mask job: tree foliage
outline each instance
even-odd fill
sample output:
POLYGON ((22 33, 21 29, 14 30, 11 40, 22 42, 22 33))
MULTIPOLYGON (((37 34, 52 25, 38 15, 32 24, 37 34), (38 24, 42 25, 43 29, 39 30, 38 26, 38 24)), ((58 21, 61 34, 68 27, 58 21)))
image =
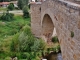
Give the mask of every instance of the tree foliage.
POLYGON ((33 52, 31 51, 36 52, 42 50, 45 48, 45 42, 43 40, 35 38, 31 33, 31 31, 29 27, 28 27, 20 34, 19 39, 20 51, 25 52, 33 52))
POLYGON ((8 10, 5 14, 4 12, 3 14, 0 18, 1 20, 5 21, 9 21, 13 20, 14 16, 15 15, 11 13, 10 14, 8 10))
POLYGON ((15 52, 19 51, 19 42, 18 41, 19 33, 17 34, 12 38, 12 43, 11 41, 10 48, 11 52, 15 52))
POLYGON ((24 6, 23 11, 23 16, 24 18, 28 18, 29 16, 28 7, 26 6, 24 6))
POLYGON ((12 0, 10 0, 0 0, 0 2, 8 2, 12 0))
POLYGON ((8 10, 13 10, 14 8, 14 4, 12 3, 10 3, 8 7, 8 10))
POLYGON ((25 1, 21 0, 18 0, 18 6, 20 9, 24 9, 22 8, 26 5, 28 5, 28 0, 23 0, 25 1))
POLYGON ((24 5, 23 6, 23 1, 22 0, 18 0, 18 6, 21 10, 22 9, 24 5))

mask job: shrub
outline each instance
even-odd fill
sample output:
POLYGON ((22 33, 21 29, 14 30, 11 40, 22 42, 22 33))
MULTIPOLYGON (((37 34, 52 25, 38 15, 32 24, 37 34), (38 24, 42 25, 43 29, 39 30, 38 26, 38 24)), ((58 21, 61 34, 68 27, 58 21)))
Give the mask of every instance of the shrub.
POLYGON ((60 50, 60 45, 59 46, 58 44, 57 49, 60 50))
POLYGON ((71 37, 74 37, 74 33, 75 32, 71 31, 71 37))
POLYGON ((26 6, 24 6, 23 11, 23 16, 24 18, 28 18, 29 16, 28 7, 26 6))
POLYGON ((0 53, 3 53, 3 46, 1 40, 0 43, 0 53))
POLYGON ((11 13, 10 14, 8 10, 5 14, 4 12, 2 16, 1 15, 1 20, 6 21, 8 21, 13 20, 14 16, 15 15, 11 13))
POLYGON ((6 57, 5 60, 11 60, 11 58, 10 57, 6 57))
POLYGON ((62 52, 61 51, 60 45, 57 46, 58 52, 62 52))
POLYGON ((52 38, 52 42, 53 42, 55 43, 59 41, 57 36, 55 36, 52 38))
POLYGON ((29 60, 30 54, 28 53, 21 53, 21 59, 28 59, 29 60))
POLYGON ((10 46, 10 50, 11 52, 15 52, 19 51, 19 42, 18 41, 19 33, 18 33, 15 35, 14 36, 12 39, 10 46))
POLYGON ((56 53, 57 49, 57 47, 53 47, 53 52, 56 53))
POLYGON ((11 30, 8 34, 10 35, 13 35, 17 33, 19 31, 16 29, 11 30))
POLYGON ((32 51, 37 52, 41 50, 44 50, 45 48, 45 42, 44 41, 40 39, 37 39, 34 41, 34 45, 31 47, 32 51))
POLYGON ((28 6, 29 10, 30 8, 30 3, 28 6))
POLYGON ((23 32, 22 32, 19 37, 19 43, 20 51, 25 52, 30 52, 31 50, 31 46, 33 46, 35 38, 32 36, 30 36, 26 34, 23 32))
POLYGON ((12 3, 10 3, 8 7, 7 6, 8 10, 13 10, 14 8, 14 4, 12 3))
POLYGON ((22 53, 21 56, 22 59, 26 59, 27 57, 28 56, 24 53, 22 53))
POLYGON ((44 50, 45 46, 45 42, 43 40, 35 38, 31 33, 30 27, 28 25, 26 28, 26 25, 23 29, 23 32, 20 34, 19 39, 20 50, 23 52, 29 52, 33 51, 34 52, 42 50, 44 50))
POLYGON ((61 50, 60 45, 56 45, 58 46, 53 47, 53 52, 57 53, 60 52, 61 52, 61 50))

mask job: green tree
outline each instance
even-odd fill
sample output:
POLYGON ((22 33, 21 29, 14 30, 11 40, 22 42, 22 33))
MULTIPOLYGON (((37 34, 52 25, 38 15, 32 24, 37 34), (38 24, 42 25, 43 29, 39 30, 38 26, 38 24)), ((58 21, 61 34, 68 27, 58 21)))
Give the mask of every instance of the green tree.
POLYGON ((29 16, 28 7, 26 6, 24 6, 23 11, 23 16, 24 18, 28 18, 29 16))
POLYGON ((18 6, 21 10, 22 9, 24 5, 23 6, 23 1, 22 0, 18 0, 18 6))
POLYGON ((24 9, 22 8, 26 5, 28 5, 28 0, 23 0, 25 1, 21 0, 18 0, 18 6, 20 9, 24 9))
POLYGON ((8 2, 12 0, 10 0, 0 0, 0 2, 8 2))
POLYGON ((10 13, 9 12, 8 10, 5 14, 4 12, 0 18, 1 20, 6 21, 10 21, 14 19, 14 14, 10 13))
POLYGON ((25 52, 36 52, 37 51, 44 50, 45 46, 45 42, 43 40, 35 38, 31 33, 30 27, 28 25, 20 35, 19 38, 19 43, 20 51, 25 52))
POLYGON ((8 10, 13 10, 14 8, 14 4, 12 3, 10 3, 8 7, 8 10))

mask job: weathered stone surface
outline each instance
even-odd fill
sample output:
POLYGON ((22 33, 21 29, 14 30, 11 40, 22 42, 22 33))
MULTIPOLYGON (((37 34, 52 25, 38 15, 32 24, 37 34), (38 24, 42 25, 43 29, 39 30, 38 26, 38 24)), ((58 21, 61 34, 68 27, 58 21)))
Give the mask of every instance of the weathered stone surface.
POLYGON ((78 21, 78 29, 80 29, 80 21, 78 21))
MULTIPOLYGON (((54 28, 55 27, 57 35, 59 39, 60 44, 63 58, 63 60, 80 60, 80 5, 78 4, 73 3, 66 0, 65 1, 63 0, 48 0, 44 2, 41 3, 43 4, 32 4, 31 7, 31 24, 32 32, 35 36, 39 37, 44 36, 49 38, 52 37, 52 35, 54 28), (74 37, 71 37, 71 31, 75 32, 74 33, 74 37)), ((75 2, 72 0, 71 0, 71 1, 75 2)), ((47 39, 49 40, 51 39, 47 39)))

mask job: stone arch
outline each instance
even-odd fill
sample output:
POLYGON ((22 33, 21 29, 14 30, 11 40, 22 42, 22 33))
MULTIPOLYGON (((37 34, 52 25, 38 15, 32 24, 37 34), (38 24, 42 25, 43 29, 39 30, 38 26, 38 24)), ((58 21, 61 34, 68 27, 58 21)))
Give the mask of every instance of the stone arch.
MULTIPOLYGON (((60 47, 61 48, 60 40, 59 38, 60 36, 59 37, 60 33, 59 35, 57 31, 61 32, 57 29, 58 27, 56 25, 56 18, 54 18, 54 15, 50 12, 52 11, 48 10, 43 13, 41 19, 42 17, 41 21, 42 31, 42 36, 45 36, 43 37, 41 37, 45 40, 49 40, 46 42, 51 42, 52 36, 53 38, 53 34, 54 32, 52 31, 56 30, 56 33, 58 37, 59 41, 60 47), (46 37, 48 39, 45 39, 43 38, 46 37), (48 14, 48 12, 49 12, 49 13, 48 14)), ((61 54, 62 52, 62 48, 61 50, 61 54)))
POLYGON ((54 29, 54 25, 52 21, 52 20, 48 14, 45 14, 42 22, 42 31, 43 35, 48 36, 46 37, 51 37, 52 35, 52 33, 54 29))
MULTIPOLYGON (((57 20, 53 17, 55 16, 52 14, 50 9, 47 9, 42 15, 41 20, 42 32, 42 36, 44 36, 49 38, 49 41, 51 37, 52 39, 53 32, 55 28, 56 30, 56 23, 55 25, 56 21, 54 20, 57 20)), ((57 34, 57 33, 56 32, 56 34, 57 34)), ((43 38, 44 37, 42 37, 42 38, 43 38)))

